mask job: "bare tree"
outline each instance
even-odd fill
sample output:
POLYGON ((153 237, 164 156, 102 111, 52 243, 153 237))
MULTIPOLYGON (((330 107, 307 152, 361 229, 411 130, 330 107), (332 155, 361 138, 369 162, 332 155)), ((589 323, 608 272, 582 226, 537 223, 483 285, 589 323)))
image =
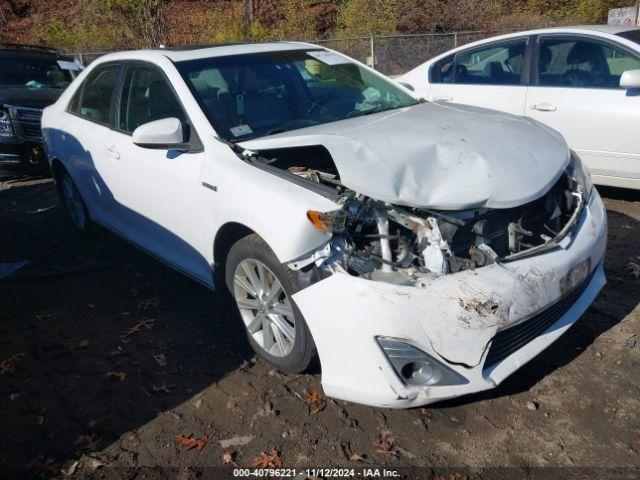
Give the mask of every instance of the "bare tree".
POLYGON ((146 42, 151 46, 160 46, 166 42, 165 18, 164 14, 165 12, 166 0, 141 0, 138 15, 138 27, 146 42))
POLYGON ((4 4, 0 4, 0 43, 4 42, 6 41, 7 33, 8 20, 7 15, 4 10, 4 4))
POLYGON ((254 18, 254 0, 244 0, 245 10, 245 15, 246 23, 249 25, 253 22, 254 18))

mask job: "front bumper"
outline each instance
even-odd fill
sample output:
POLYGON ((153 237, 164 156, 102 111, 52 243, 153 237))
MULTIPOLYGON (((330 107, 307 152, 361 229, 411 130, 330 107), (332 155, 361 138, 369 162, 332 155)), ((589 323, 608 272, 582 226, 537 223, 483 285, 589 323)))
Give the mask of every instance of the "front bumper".
POLYGON ((13 137, 0 137, 0 173, 7 174, 47 174, 50 170, 49 165, 45 155, 42 143, 36 141, 24 140, 13 137))
POLYGON ((493 388, 561 336, 584 312, 605 284, 602 261, 606 247, 607 224, 605 208, 595 189, 573 232, 562 240, 558 248, 542 254, 507 263, 490 265, 474 271, 466 271, 440 277, 423 288, 402 286, 367 280, 343 274, 335 274, 294 294, 293 298, 305 318, 317 347, 322 367, 322 384, 326 394, 337 398, 380 407, 406 408, 493 388), (451 386, 409 386, 398 377, 375 340, 377 335, 405 339, 464 377, 468 383, 451 386), (586 261, 589 265, 588 277, 575 301, 544 331, 514 352, 485 368, 485 360, 496 333, 525 322, 567 295, 567 279, 576 266, 586 261))

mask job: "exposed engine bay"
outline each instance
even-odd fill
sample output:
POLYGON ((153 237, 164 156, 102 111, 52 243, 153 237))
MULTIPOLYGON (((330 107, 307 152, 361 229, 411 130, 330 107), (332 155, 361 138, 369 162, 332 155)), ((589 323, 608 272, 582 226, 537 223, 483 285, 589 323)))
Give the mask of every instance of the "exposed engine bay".
POLYGON ((545 195, 531 202, 517 207, 501 209, 481 208, 458 211, 436 210, 394 205, 372 199, 351 190, 341 184, 339 173, 327 149, 323 145, 260 151, 260 158, 253 157, 252 162, 262 162, 306 180, 335 190, 341 208, 331 212, 308 211, 309 220, 319 229, 332 234, 332 240, 323 250, 305 259, 290 263, 290 267, 298 270, 313 264, 323 269, 338 270, 369 279, 416 286, 430 277, 479 268, 501 261, 505 262, 533 254, 553 246, 568 233, 576 222, 583 205, 583 195, 575 179, 565 172, 545 195))

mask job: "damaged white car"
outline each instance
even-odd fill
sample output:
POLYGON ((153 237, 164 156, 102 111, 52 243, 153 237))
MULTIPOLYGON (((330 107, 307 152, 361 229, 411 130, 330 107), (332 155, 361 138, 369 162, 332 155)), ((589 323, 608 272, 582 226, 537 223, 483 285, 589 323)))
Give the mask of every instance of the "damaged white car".
POLYGON ((297 42, 181 50, 153 50, 106 55, 92 64, 42 117, 46 149, 61 197, 76 227, 84 231, 99 223, 209 287, 226 290, 235 301, 255 352, 284 372, 301 372, 319 358, 326 395, 375 406, 409 407, 492 388, 552 343, 580 317, 605 283, 602 264, 606 243, 606 213, 586 170, 559 134, 533 120, 477 108, 424 102, 371 69, 336 52, 297 42))

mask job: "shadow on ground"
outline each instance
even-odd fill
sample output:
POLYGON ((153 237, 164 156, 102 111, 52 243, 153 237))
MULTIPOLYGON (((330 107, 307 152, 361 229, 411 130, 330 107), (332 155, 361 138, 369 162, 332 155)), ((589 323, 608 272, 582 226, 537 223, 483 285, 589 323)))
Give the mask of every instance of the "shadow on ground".
POLYGON ((120 437, 187 400, 241 366, 251 355, 238 322, 229 321, 232 312, 218 308, 210 290, 175 272, 102 229, 90 242, 78 237, 60 206, 42 213, 33 213, 37 208, 57 205, 52 183, 32 184, 0 191, 0 262, 27 260, 31 263, 13 277, 0 280, 0 361, 19 354, 13 370, 0 378, 0 463, 11 469, 32 465, 30 472, 46 470, 49 457, 60 465, 82 453, 105 447, 120 437))

